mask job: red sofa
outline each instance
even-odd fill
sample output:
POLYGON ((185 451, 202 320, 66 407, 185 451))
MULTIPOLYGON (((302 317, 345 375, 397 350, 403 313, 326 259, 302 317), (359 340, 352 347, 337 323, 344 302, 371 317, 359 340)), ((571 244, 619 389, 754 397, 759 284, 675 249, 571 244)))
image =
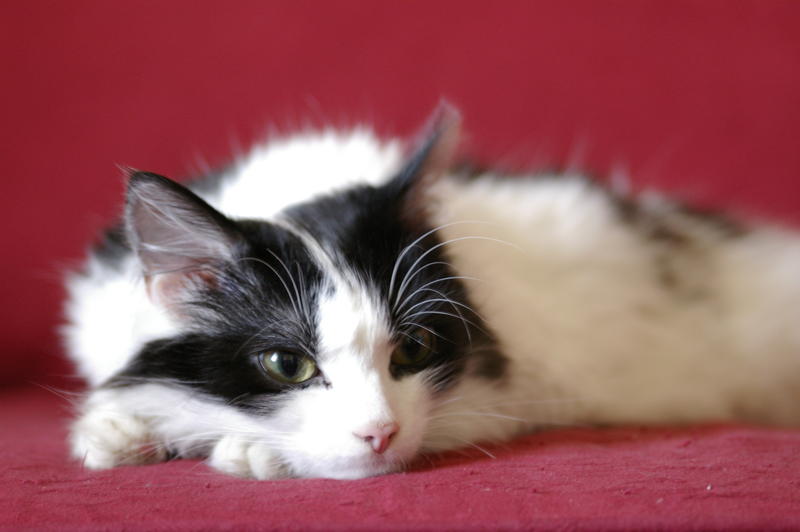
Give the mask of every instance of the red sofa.
POLYGON ((215 529, 471 529, 800 529, 800 430, 728 425, 691 427, 568 429, 533 435, 505 446, 487 447, 490 457, 476 451, 427 458, 406 473, 356 481, 304 480, 257 482, 221 476, 195 460, 90 473, 68 459, 64 442, 72 392, 80 389, 63 357, 55 331, 60 319, 61 275, 78 262, 88 241, 120 211, 123 182, 115 163, 177 176, 219 163, 273 127, 283 131, 330 123, 344 126, 368 120, 385 134, 409 134, 443 96, 463 111, 469 147, 481 161, 519 167, 576 166, 604 175, 624 169, 636 189, 661 188, 705 206, 721 207, 800 228, 800 3, 787 1, 621 2, 309 2, 38 2, 8 2, 0 8, 0 53, 5 72, 0 103, 4 192, 1 198, 4 298, 0 313, 0 530, 215 529))

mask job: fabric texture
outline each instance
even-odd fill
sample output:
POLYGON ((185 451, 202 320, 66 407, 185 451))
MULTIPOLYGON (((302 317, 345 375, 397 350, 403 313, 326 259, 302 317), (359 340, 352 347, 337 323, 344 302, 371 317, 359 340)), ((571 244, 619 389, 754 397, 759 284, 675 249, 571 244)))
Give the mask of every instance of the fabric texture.
POLYGON ((407 473, 349 482, 323 480, 251 481, 221 476, 195 460, 90 473, 66 458, 65 432, 71 411, 66 400, 31 383, 78 388, 58 341, 64 273, 78 264, 88 242, 120 212, 123 184, 118 164, 180 177, 220 164, 258 139, 327 124, 347 126, 369 121, 383 134, 411 135, 443 96, 462 110, 467 148, 479 161, 514 168, 580 167, 599 176, 626 174, 632 191, 660 188, 702 206, 719 207, 800 228, 800 67, 800 3, 789 1, 639 1, 377 2, 351 0, 339 2, 84 1, 52 2, 5 2, 0 8, 0 55, 5 73, 0 101, 3 185, 0 276, 3 280, 0 339, 0 530, 81 530, 294 529, 395 530, 800 529, 800 430, 721 425, 659 428, 575 428, 543 433, 486 449, 429 458, 407 473))
POLYGON ((0 529, 102 530, 119 528, 149 530, 518 530, 600 530, 604 529, 737 530, 795 529, 800 526, 800 431, 762 429, 738 426, 712 426, 689 428, 653 428, 567 429, 528 436, 508 445, 484 447, 486 454, 476 450, 423 459, 409 472, 354 481, 312 480, 252 481, 220 475, 194 459, 92 473, 67 460, 64 447, 64 401, 43 390, 6 393, 0 397, 0 413, 4 428, 0 436, 0 529))

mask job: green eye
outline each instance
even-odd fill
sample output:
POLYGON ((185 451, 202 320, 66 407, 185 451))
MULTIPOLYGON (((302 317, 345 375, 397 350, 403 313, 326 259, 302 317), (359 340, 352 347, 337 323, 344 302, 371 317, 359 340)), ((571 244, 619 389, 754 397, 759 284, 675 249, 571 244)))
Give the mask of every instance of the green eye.
POLYGON ((404 337, 403 341, 397 346, 392 354, 391 362, 398 366, 417 366, 421 365, 427 361, 433 353, 435 348, 435 339, 433 334, 425 329, 417 328, 404 337))
POLYGON ((298 384, 306 381, 317 375, 317 366, 309 356, 281 351, 266 351, 259 354, 259 362, 264 371, 271 377, 277 381, 289 384, 298 384))

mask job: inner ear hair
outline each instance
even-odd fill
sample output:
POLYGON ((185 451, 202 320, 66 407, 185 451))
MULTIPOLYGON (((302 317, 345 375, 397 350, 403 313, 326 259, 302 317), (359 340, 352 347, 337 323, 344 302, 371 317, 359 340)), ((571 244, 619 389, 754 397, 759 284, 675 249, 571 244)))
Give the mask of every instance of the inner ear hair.
POLYGON ((187 188, 165 177, 147 172, 132 172, 128 181, 125 221, 127 237, 141 263, 151 297, 169 307, 178 301, 183 293, 194 287, 213 285, 216 277, 214 273, 220 265, 232 259, 241 237, 233 222, 220 213, 187 188))

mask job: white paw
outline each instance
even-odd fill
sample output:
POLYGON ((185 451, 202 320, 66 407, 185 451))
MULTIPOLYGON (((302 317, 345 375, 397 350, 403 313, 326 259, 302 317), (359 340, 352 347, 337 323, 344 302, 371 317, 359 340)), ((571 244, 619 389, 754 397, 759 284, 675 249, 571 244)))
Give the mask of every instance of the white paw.
POLYGON ((98 407, 89 409, 73 424, 70 439, 72 456, 91 469, 104 469, 122 465, 136 465, 160 462, 166 460, 168 455, 167 450, 153 439, 145 422, 137 417, 98 407))
POLYGON ((264 480, 282 478, 287 476, 287 472, 272 450, 264 443, 251 441, 239 436, 228 435, 219 440, 214 446, 208 460, 210 466, 220 471, 236 476, 253 478, 264 480))

